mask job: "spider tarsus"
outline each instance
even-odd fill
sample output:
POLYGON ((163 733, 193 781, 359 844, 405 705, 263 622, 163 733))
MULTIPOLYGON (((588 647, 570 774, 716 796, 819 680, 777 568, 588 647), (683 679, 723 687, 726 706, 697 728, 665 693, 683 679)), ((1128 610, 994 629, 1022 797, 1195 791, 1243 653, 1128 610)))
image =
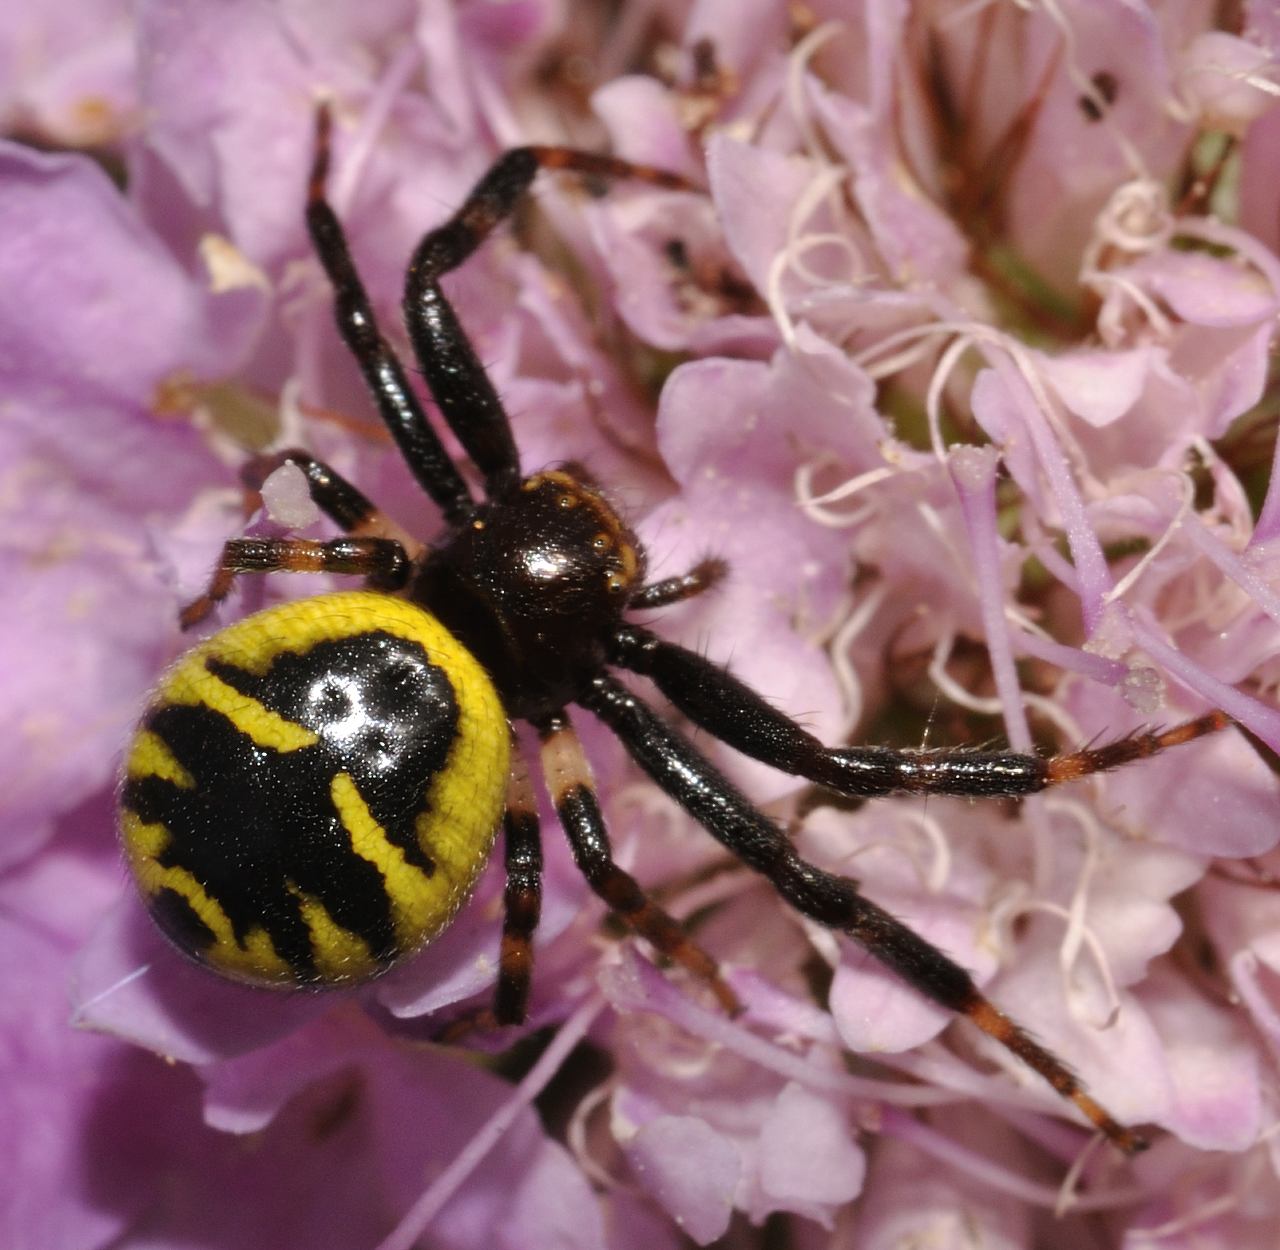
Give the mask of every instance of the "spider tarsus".
POLYGON ((684 934, 683 925, 672 921, 679 933, 678 939, 662 951, 671 961, 686 969, 711 991, 723 1011, 731 1017, 741 1016, 745 1008, 735 992, 723 978, 715 959, 684 934))
POLYGON ((731 1017, 736 1018, 744 1013, 745 1007, 732 989, 721 977, 718 972, 705 979, 707 984, 715 995, 722 1009, 731 1017))
POLYGON ((555 146, 534 145, 528 148, 540 168, 550 170, 569 171, 592 176, 642 181, 666 189, 688 191, 700 190, 692 182, 680 174, 645 164, 636 163, 608 155, 555 146))
POLYGON ((185 632, 204 622, 229 594, 236 574, 221 561, 213 574, 205 592, 179 610, 179 624, 181 631, 185 632))
POLYGON ((1107 771, 1222 730, 1232 723, 1230 717, 1220 710, 1215 710, 1166 730, 1158 732, 1138 732, 1098 747, 1052 757, 1047 763, 1045 785, 1054 785, 1099 772, 1107 771))
POLYGON ((691 579, 697 581, 704 590, 713 587, 719 583, 727 576, 729 569, 728 561, 722 557, 714 556, 708 556, 697 562, 687 576, 691 579))
POLYGON ((1126 1154, 1133 1155, 1146 1149, 1149 1143, 1129 1128, 1121 1124, 1085 1090, 1078 1077, 1065 1063, 1036 1041, 976 990, 957 1008, 976 1025, 1048 1082, 1059 1095, 1075 1104, 1081 1112, 1105 1137, 1126 1154))
POLYGON ((313 158, 308 181, 308 199, 313 203, 323 199, 330 161, 332 122, 332 112, 328 102, 322 102, 317 107, 315 114, 313 158))
POLYGON ((1076 1100, 1077 1104, 1090 1120, 1114 1146, 1127 1156, 1133 1157, 1150 1149, 1151 1144, 1148 1139, 1114 1120, 1087 1095, 1081 1094, 1076 1100))
POLYGON ((215 606, 215 601, 207 594, 201 596, 182 607, 179 612, 179 627, 184 632, 194 628, 208 618, 215 606))

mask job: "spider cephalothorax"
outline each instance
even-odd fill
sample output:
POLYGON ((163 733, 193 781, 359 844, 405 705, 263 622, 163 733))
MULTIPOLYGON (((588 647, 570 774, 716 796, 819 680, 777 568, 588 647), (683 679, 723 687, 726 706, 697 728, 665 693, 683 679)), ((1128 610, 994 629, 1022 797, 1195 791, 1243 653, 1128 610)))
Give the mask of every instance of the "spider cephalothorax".
POLYGON ((528 772, 510 745, 510 720, 528 720, 540 735, 542 772, 577 863, 594 891, 637 933, 710 985, 727 1008, 736 1002, 712 961, 615 861, 588 767, 569 719, 568 704, 585 706, 611 728, 651 779, 804 915, 849 935, 929 999, 966 1016, 1042 1075, 1118 1146, 1132 1153, 1144 1143, 1097 1104, 1067 1067, 984 998, 965 969, 858 892, 855 883, 801 859, 784 833, 610 671, 616 667, 645 676, 694 724, 741 752, 844 795, 863 799, 900 791, 980 797, 1025 795, 1186 742, 1227 724, 1217 711, 1172 729, 1049 758, 1005 752, 828 748, 723 669, 630 621, 629 612, 658 608, 707 591, 726 571, 712 558, 683 575, 646 584, 644 551, 604 495, 576 465, 524 476, 504 409, 438 284, 512 209, 539 169, 565 169, 690 190, 678 175, 553 146, 512 150, 498 160, 451 219, 422 239, 409 268, 403 307, 418 364, 445 420, 478 471, 486 496, 478 502, 426 418, 372 310, 324 191, 329 151, 329 113, 320 111, 308 197, 307 226, 336 293, 338 325, 409 468, 445 516, 446 530, 427 547, 410 538, 328 465, 294 449, 252 463, 251 484, 288 462, 305 473, 314 501, 347 535, 332 540, 238 539, 228 542, 207 591, 181 614, 185 626, 205 618, 243 572, 320 571, 364 576, 367 589, 279 605, 226 628, 180 659, 157 690, 126 758, 121 820, 127 855, 152 915, 185 954, 235 979, 286 986, 353 983, 376 974, 436 936, 466 899, 502 825, 507 879, 498 987, 491 1022, 518 1023, 526 1014, 541 888, 540 832, 528 772))
POLYGON ((579 699, 607 660, 608 641, 622 623, 623 613, 645 572, 644 556, 632 533, 600 493, 569 470, 539 473, 478 508, 476 514, 425 556, 409 587, 410 597, 432 610, 486 667, 512 717, 538 720, 579 699))

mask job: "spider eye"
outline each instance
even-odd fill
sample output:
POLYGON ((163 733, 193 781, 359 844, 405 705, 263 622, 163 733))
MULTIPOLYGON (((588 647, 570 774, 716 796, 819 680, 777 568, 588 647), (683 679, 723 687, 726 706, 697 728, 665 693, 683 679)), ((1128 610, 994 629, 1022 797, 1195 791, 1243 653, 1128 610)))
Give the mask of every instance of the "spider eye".
POLYGON ((610 549, 610 544, 607 536, 603 534, 597 534, 592 540, 592 549, 598 554, 602 554, 606 552, 610 549))

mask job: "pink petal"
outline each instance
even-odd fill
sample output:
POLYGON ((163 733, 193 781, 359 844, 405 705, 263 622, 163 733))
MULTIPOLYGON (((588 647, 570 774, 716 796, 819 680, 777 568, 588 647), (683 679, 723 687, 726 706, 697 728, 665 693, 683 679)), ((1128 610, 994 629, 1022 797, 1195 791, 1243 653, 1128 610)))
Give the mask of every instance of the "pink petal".
POLYGON ((110 913, 81 953, 76 967, 74 1009, 79 1025, 122 1038, 158 1054, 181 1062, 201 1064, 252 1051, 290 1033, 304 1023, 330 1009, 333 998, 309 993, 281 993, 235 985, 182 958, 162 937, 131 891, 110 913))
MULTIPOLYGON (((1016 963, 1005 970, 991 988, 991 996, 1011 1017, 1033 1028, 1037 1038, 1078 1072, 1087 1073, 1090 1092, 1124 1123, 1140 1123, 1164 1118, 1173 1104, 1174 1088, 1160 1034, 1139 1000, 1123 993, 1114 1022, 1106 1025, 1109 1001, 1089 964, 1080 961, 1072 974, 1070 1003, 1056 969, 1056 948, 1045 938, 1021 944, 1016 963)), ((1043 1092, 1046 1107, 1055 1097, 1046 1084, 1033 1075, 1010 1065, 991 1043, 984 1041, 982 1047, 1024 1087, 1043 1092)))
POLYGON ((760 1189, 770 1209, 806 1212, 829 1228, 835 1208, 856 1198, 861 1190, 866 1169, 866 1158, 854 1139, 847 1111, 833 1102, 795 1084, 785 1085, 761 1127, 758 1161, 760 1189))
POLYGON ((1274 89, 1274 53, 1225 31, 1207 31, 1198 35, 1185 51, 1179 77, 1181 86, 1194 107, 1199 107, 1203 127, 1239 135, 1243 133, 1251 122, 1276 106, 1274 90, 1267 91, 1268 82, 1274 89))
POLYGON ((662 1116, 641 1126, 625 1147, 628 1162, 640 1181, 691 1239, 700 1245, 708 1245, 727 1230, 741 1165, 737 1149, 703 1120, 692 1116, 662 1116))
POLYGON ((818 172, 812 164, 800 158, 742 142, 723 132, 713 136, 707 148, 707 170, 713 197, 719 209, 726 244, 762 296, 769 293, 775 259, 786 247, 798 200, 818 172))
POLYGON ((1259 1048, 1237 1013, 1209 1001, 1166 971, 1148 981, 1140 993, 1155 1027, 1165 1041, 1165 1052, 1173 1088, 1171 1105, 1160 1123, 1189 1144, 1203 1150, 1244 1150, 1255 1142, 1265 1120, 1259 1048))
POLYGON ((1256 272, 1231 261, 1199 252, 1179 252, 1166 250, 1120 271, 1120 275, 1141 285, 1164 300, 1179 317, 1193 324, 1215 326, 1254 326, 1274 313, 1279 293, 1268 289, 1256 272))
POLYGON ((1156 349, 1143 347, 1127 351, 1104 351, 1081 349, 1057 356, 1042 358, 1041 367, 1065 406, 1074 414, 1093 425, 1104 426, 1121 419, 1136 402, 1146 381, 1156 349))

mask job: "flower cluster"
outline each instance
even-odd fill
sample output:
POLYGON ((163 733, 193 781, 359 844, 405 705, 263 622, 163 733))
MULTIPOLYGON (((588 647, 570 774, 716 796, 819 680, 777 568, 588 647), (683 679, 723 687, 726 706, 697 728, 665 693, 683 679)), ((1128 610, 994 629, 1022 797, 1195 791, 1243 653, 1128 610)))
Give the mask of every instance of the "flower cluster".
MULTIPOLYGON (((163 1247, 662 1247, 779 1245, 1272 1246, 1280 1209, 1274 1068, 1280 1043, 1280 789, 1262 750, 1280 750, 1280 499, 1275 358, 1280 297, 1280 20, 1268 0, 1162 6, 1118 0, 708 1, 569 6, 547 0, 406 0, 363 6, 292 0, 13 3, 0 29, 0 381, 0 652, 10 736, 0 767, 2 1126, 15 1158, 0 1174, 0 1243, 18 1248, 163 1247), (581 460, 633 519, 660 577, 720 554, 732 571, 723 588, 665 612, 657 629, 725 664, 824 739, 1065 749, 1220 706, 1242 727, 1016 805, 890 799, 849 811, 708 743, 715 761, 822 866, 842 873, 972 971, 989 996, 1068 1061, 1119 1119, 1154 1127, 1152 1152, 1133 1162, 1094 1149, 1051 1091, 834 934, 803 922, 630 767, 616 742, 582 724, 620 860, 714 951, 746 1010, 728 1019, 630 942, 601 938, 602 908, 551 835, 532 1017, 515 1052, 427 1047, 441 1020, 489 994, 496 967, 500 869, 430 949, 357 996, 275 996, 217 982, 164 946, 123 879, 111 810, 119 753, 149 686, 184 645, 175 618, 247 515, 236 467, 261 448, 305 444, 424 537, 439 523, 380 430, 337 333, 301 212, 317 102, 330 101, 338 130, 330 194, 385 324, 393 327, 405 257, 505 147, 534 140, 597 148, 685 174, 705 195, 622 185, 597 198, 569 180, 544 179, 535 209, 451 276, 448 289, 509 410, 525 467, 581 460)), ((316 588, 277 578, 245 589, 228 611, 316 588)), ((312 523, 277 489, 262 531, 312 523)))

